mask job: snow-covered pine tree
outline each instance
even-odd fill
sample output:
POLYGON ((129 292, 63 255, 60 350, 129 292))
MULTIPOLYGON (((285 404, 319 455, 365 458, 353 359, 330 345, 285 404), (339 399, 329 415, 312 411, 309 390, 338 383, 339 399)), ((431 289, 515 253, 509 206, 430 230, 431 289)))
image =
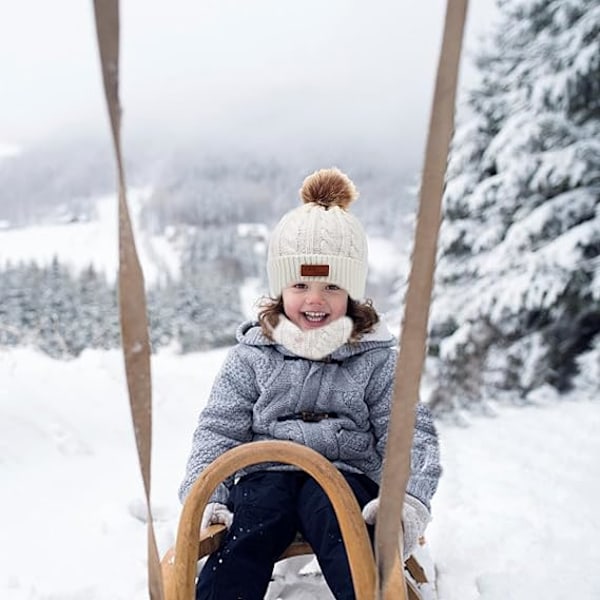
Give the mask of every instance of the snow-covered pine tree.
POLYGON ((470 93, 466 107, 459 112, 449 160, 435 292, 431 315, 431 354, 437 356, 434 388, 430 400, 436 411, 456 407, 483 407, 482 397, 500 397, 505 390, 510 398, 526 398, 530 391, 547 383, 562 391, 568 389, 578 365, 577 357, 592 345, 600 330, 600 2, 596 0, 498 0, 500 15, 493 33, 476 60, 481 80, 470 93))
POLYGON ((25 337, 22 324, 31 315, 30 304, 30 295, 23 284, 26 280, 22 273, 25 268, 20 266, 14 266, 9 263, 0 273, 0 347, 18 345, 25 337))
POLYGON ((55 255, 50 264, 42 270, 38 295, 38 316, 37 345, 45 352, 55 358, 67 357, 79 354, 83 348, 77 346, 73 331, 78 325, 78 315, 77 292, 75 282, 67 267, 61 264, 55 255))
POLYGON ((118 347, 120 343, 120 328, 117 301, 117 292, 115 284, 109 284, 104 274, 98 272, 91 263, 87 268, 77 275, 76 280, 77 294, 76 298, 77 308, 77 322, 73 324, 71 333, 73 353, 77 355, 86 348, 101 348, 106 349, 118 347))

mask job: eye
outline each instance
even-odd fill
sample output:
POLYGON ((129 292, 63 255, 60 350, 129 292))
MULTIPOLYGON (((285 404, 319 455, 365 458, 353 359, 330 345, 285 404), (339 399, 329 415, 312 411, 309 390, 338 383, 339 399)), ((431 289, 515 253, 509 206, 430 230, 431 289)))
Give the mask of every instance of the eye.
POLYGON ((325 288, 329 291, 338 291, 342 289, 338 286, 334 284, 330 284, 325 288))
POLYGON ((301 290, 307 289, 307 284, 301 282, 298 282, 290 286, 294 289, 301 290))

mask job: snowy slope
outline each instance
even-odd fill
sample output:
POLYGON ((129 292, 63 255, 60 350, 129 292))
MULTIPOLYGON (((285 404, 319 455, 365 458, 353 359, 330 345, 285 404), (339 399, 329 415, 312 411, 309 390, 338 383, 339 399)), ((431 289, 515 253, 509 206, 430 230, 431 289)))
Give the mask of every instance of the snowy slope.
POLYGON ((600 498, 600 438, 600 403, 596 400, 550 402, 537 407, 502 409, 496 418, 478 418, 470 428, 441 427, 442 457, 445 475, 433 506, 435 517, 428 534, 437 564, 440 598, 531 599, 555 599, 573 597, 592 600, 600 597, 600 574, 596 566, 600 563, 600 516, 598 509, 600 498))
MULTIPOLYGON (((117 199, 113 194, 89 201, 96 203, 97 219, 87 222, 67 223, 0 230, 0 269, 8 262, 33 261, 40 265, 47 265, 55 256, 62 263, 77 270, 82 270, 92 265, 111 280, 116 277, 118 262, 117 199)), ((151 235, 146 231, 136 228, 136 243, 139 256, 143 266, 146 281, 152 282, 167 274, 178 275, 179 261, 177 251, 165 237, 151 235)), ((134 227, 137 215, 142 204, 152 191, 148 189, 133 189, 128 191, 128 202, 134 227)))
MULTIPOLYGON (((0 597, 4 600, 140 600, 148 598, 145 583, 145 525, 141 522, 143 492, 139 476, 123 376, 122 359, 118 352, 85 352, 78 360, 58 362, 27 349, 0 351, 0 527, 0 597)), ((583 398, 520 408, 499 408, 496 418, 476 418, 469 428, 439 424, 445 473, 434 501, 434 519, 427 534, 439 573, 440 600, 538 600, 558 600, 569 596, 589 600, 600 598, 599 504, 600 402, 583 398)), ((182 356, 163 353, 153 359, 155 417, 153 460, 153 493, 158 541, 162 553, 173 541, 179 508, 176 496, 197 414, 207 398, 209 386, 227 350, 182 356)), ((299 584, 315 598, 329 597, 314 578, 290 576, 279 597, 296 598, 299 584)))
MULTIPOLYGON (((60 263, 78 271, 94 266, 97 271, 105 274, 109 281, 115 281, 118 269, 118 240, 117 199, 113 194, 90 200, 96 204, 96 218, 87 222, 70 222, 13 228, 0 221, 0 271, 9 263, 14 264, 33 261, 41 266, 49 265, 56 256, 60 263)), ((155 235, 137 225, 138 217, 143 204, 151 196, 152 188, 130 189, 128 191, 128 203, 134 230, 137 251, 146 282, 151 284, 171 276, 176 279, 179 275, 181 250, 175 238, 169 240, 169 235, 155 235)), ((390 283, 400 274, 408 271, 408 252, 406 248, 399 249, 394 241, 381 237, 369 236, 369 292, 381 310, 388 310, 390 283)), ((254 227, 260 236, 269 236, 265 224, 240 224, 240 234, 243 238, 245 228, 254 227)), ((243 306, 251 306, 266 291, 255 287, 250 290, 252 297, 243 299, 243 306)), ((246 286, 256 285, 260 282, 247 281, 246 286)))

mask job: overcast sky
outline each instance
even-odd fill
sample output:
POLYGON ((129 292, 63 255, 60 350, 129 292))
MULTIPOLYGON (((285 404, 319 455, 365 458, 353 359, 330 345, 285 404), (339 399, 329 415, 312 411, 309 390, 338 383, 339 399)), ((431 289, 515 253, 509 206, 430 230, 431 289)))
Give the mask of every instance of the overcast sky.
MULTIPOLYGON (((301 137, 340 134, 374 145, 400 139, 420 145, 428 117, 446 0, 204 0, 122 0, 121 94, 126 132, 135 130, 201 133, 246 140, 262 138, 285 144, 301 144, 301 137)), ((102 90, 91 0, 6 0, 1 12, 0 27, 0 143, 22 145, 60 133, 108 128, 102 90)), ((488 29, 495 12, 494 0, 471 0, 465 54, 475 49, 477 36, 488 29)), ((473 73, 463 66, 463 79, 470 82, 473 73)))

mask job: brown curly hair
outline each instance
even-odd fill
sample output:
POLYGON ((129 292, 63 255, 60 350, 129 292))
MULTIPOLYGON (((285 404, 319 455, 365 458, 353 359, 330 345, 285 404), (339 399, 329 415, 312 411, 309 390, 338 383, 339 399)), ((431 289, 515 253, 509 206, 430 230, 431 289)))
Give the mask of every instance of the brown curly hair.
MULTIPOLYGON (((380 318, 373 306, 372 302, 369 298, 364 302, 359 302, 348 297, 348 302, 346 315, 352 319, 353 323, 353 328, 350 339, 351 342, 357 342, 366 333, 372 332, 375 325, 379 322, 380 318)), ((284 309, 282 295, 275 299, 271 298, 264 299, 261 303, 258 318, 263 334, 267 337, 272 340, 272 329, 278 324, 280 315, 285 314, 284 309)))

